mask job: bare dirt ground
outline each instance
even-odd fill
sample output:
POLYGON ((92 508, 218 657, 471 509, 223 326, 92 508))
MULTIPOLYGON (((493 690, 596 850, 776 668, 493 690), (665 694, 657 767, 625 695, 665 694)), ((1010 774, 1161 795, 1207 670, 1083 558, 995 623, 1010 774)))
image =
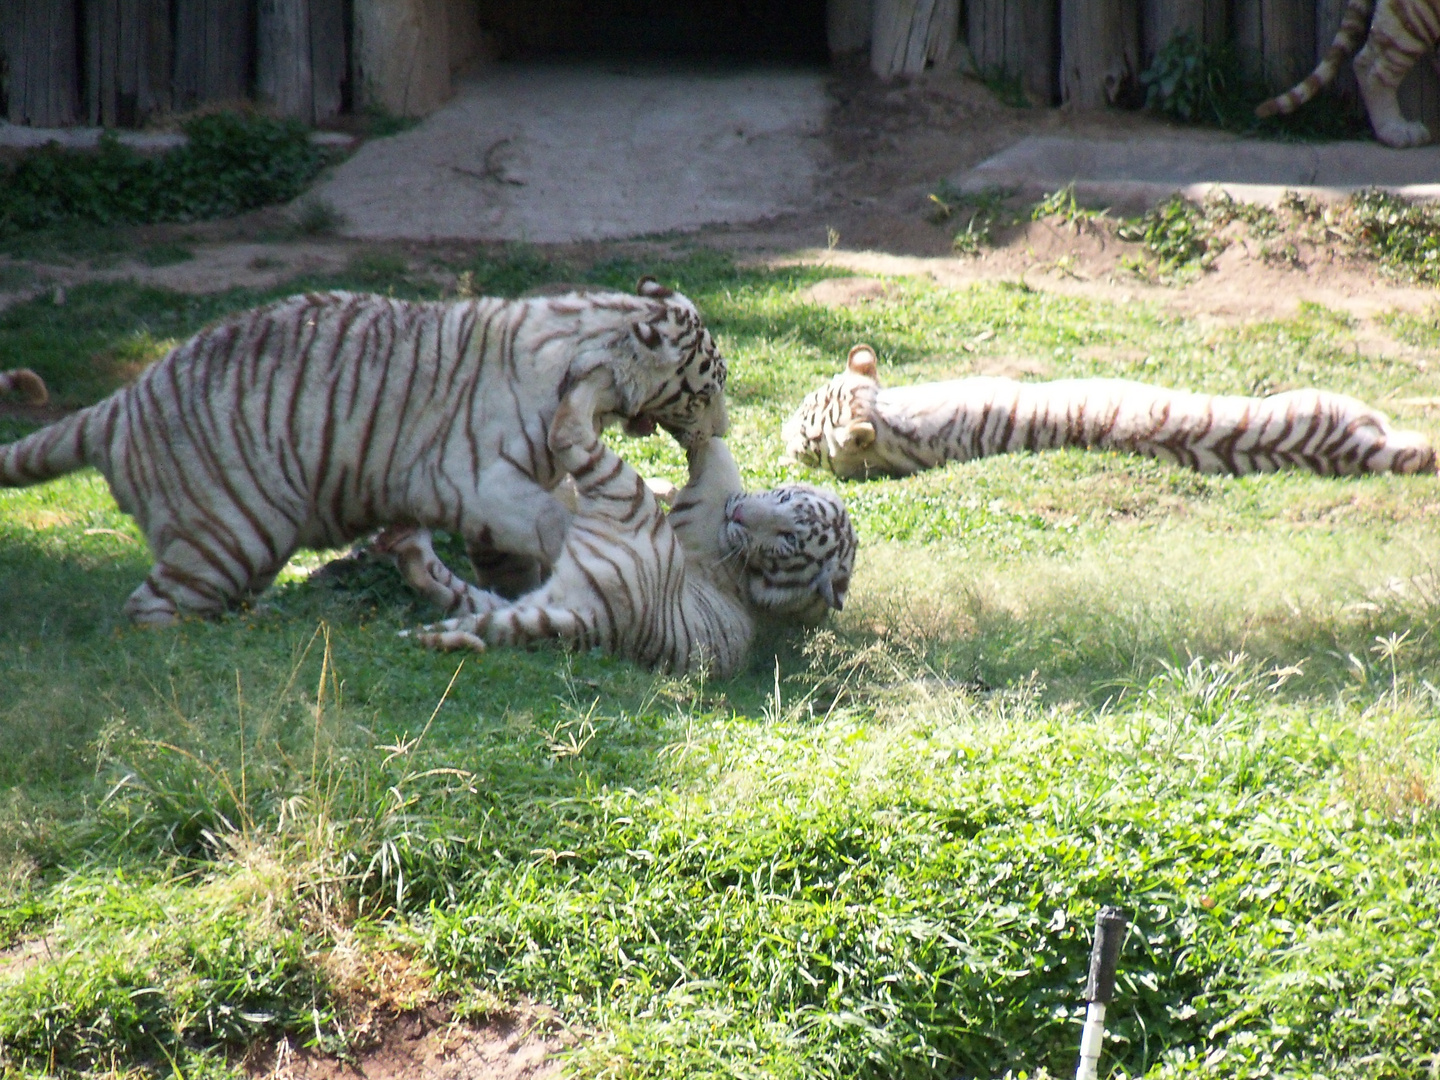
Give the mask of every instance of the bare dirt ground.
MULTIPOLYGON (((1344 311, 1367 323, 1379 311, 1428 309, 1436 293, 1381 278, 1373 265, 1345 260, 1324 247, 1297 243, 1293 257, 1278 260, 1252 243, 1234 243, 1208 271, 1182 284, 1151 283, 1121 266, 1139 247, 1114 238, 1113 231, 1036 222, 995 230, 994 245, 966 258, 951 250, 955 221, 936 223, 931 195, 941 179, 974 165, 1028 134, 1112 138, 1158 133, 1176 137, 1178 129, 1143 114, 1112 111, 1088 114, 1006 107, 977 81, 952 75, 887 87, 862 72, 837 72, 829 79, 822 165, 811 199, 802 209, 748 225, 719 226, 637 240, 529 245, 538 253, 579 265, 619 255, 659 260, 700 243, 729 251, 745 263, 820 263, 863 275, 925 275, 946 286, 986 280, 1022 281, 1031 288, 1121 302, 1144 298, 1186 315, 1242 321, 1290 314, 1304 301, 1344 311)), ((128 258, 98 269, 84 263, 0 265, 0 305, 86 280, 126 277, 187 291, 210 292, 233 286, 268 287, 299 272, 341 268, 362 253, 384 252, 422 266, 472 255, 486 244, 382 242, 328 238, 284 239, 293 212, 281 207, 224 222, 136 230, 137 244, 185 243, 195 258, 171 266, 149 267, 128 258)), ((1197 150, 1215 134, 1196 130, 1197 150)))
POLYGON ((562 1075, 556 1056, 570 1040, 552 1031, 546 1023, 528 1012, 478 1025, 453 1020, 437 1007, 407 1013, 380 1025, 373 1038, 350 1061, 281 1043, 256 1056, 248 1071, 255 1080, 551 1080, 562 1075))

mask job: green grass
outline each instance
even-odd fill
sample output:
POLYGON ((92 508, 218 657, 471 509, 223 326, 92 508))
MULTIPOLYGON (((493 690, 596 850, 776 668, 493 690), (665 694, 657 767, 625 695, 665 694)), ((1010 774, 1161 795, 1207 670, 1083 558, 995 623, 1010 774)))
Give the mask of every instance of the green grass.
MULTIPOLYGON (((1290 319, 1233 326, 992 284, 955 291, 905 279, 864 309, 820 309, 800 297, 823 270, 750 271, 706 252, 670 265, 562 266, 519 248, 467 264, 464 289, 512 294, 556 279, 628 286, 646 269, 697 299, 731 364, 732 445, 750 486, 804 478, 842 491, 863 541, 846 611, 817 632, 764 632, 746 672, 724 685, 658 677, 602 655, 497 651, 465 660, 420 650, 394 635, 431 614, 379 568, 327 583, 307 578, 324 556, 306 553, 252 611, 158 633, 129 628, 118 611, 149 563, 142 540, 93 473, 0 495, 0 944, 0 1053, 12 1075, 231 1075, 243 1046, 283 1032, 329 1049, 353 1048, 366 1014, 440 995, 470 1013, 522 996, 550 1004, 583 1034, 569 1065, 579 1076, 993 1076, 1073 1069, 1090 932, 1099 905, 1119 902, 1133 914, 1103 1066, 1114 1075, 1430 1077, 1440 1041, 1440 828, 1440 594, 1434 478, 1203 477, 1152 462, 1078 451, 979 460, 899 481, 844 483, 778 462, 780 424, 804 393, 832 375, 857 339, 877 346, 890 384, 950 377, 991 356, 1042 360, 1055 375, 1125 375, 1198 390, 1250 393, 1311 384, 1357 394, 1436 438, 1440 421, 1410 400, 1440 396, 1433 361, 1359 354, 1350 318, 1310 305, 1290 319)), ((191 296, 111 282, 72 288, 63 308, 43 298, 0 313, 0 367, 35 366, 68 405, 95 400, 203 323, 272 294, 191 296)), ((289 281, 435 296, 437 288, 399 259, 369 256, 333 278, 289 281)), ((645 473, 679 478, 683 457, 666 440, 615 440, 645 473)), ((1392 316, 1391 330, 1421 351, 1440 343, 1431 317, 1392 316)))

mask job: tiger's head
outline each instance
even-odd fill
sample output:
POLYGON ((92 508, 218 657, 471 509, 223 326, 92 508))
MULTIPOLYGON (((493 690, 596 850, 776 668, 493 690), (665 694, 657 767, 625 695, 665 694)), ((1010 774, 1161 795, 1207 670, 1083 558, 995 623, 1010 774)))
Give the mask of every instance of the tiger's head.
POLYGON ((800 483, 762 491, 730 495, 725 507, 722 544, 725 557, 736 559, 744 568, 739 576, 744 600, 756 611, 787 621, 811 623, 821 621, 829 609, 841 610, 849 588, 857 547, 857 537, 843 501, 835 494, 800 483))
POLYGON ((629 433, 643 435, 661 426, 682 444, 726 433, 728 425, 724 392, 727 366, 694 304, 682 294, 668 289, 649 276, 640 278, 636 294, 645 301, 630 319, 628 347, 633 351, 636 363, 616 371, 616 380, 624 404, 625 427, 629 433))
POLYGON ((782 428, 786 459, 796 463, 817 468, 827 468, 840 478, 859 479, 887 470, 877 449, 877 434, 885 428, 876 411, 876 396, 879 390, 876 353, 869 345, 857 344, 849 352, 846 368, 825 386, 808 394, 782 428))

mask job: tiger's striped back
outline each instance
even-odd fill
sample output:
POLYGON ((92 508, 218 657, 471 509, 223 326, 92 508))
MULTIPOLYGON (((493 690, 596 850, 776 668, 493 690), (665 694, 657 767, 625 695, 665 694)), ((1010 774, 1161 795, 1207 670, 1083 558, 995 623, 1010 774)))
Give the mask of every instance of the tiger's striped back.
POLYGON ((1138 453, 1210 473, 1242 474, 1296 468, 1327 476, 1370 472, 1429 473, 1436 471, 1435 453, 1423 434, 1392 428, 1386 417, 1353 397, 1319 390, 1299 390, 1261 398, 1195 394, 1119 379, 1078 379, 1026 384, 1003 378, 979 377, 890 389, 879 387, 874 350, 856 345, 844 372, 807 398, 785 426, 786 454, 799 463, 826 467, 841 477, 902 476, 943 464, 1012 451, 1078 446, 1138 453))
MULTIPOLYGON (((120 507, 138 520, 157 562, 125 607, 139 621, 169 622, 181 611, 213 613, 266 586, 297 546, 335 547, 386 523, 445 527, 493 548, 548 563, 558 556, 570 514, 550 493, 562 474, 547 447, 548 422, 563 398, 600 424, 621 420, 640 430, 662 427, 703 438, 724 429, 724 363, 690 301, 644 278, 638 295, 614 293, 426 304, 348 293, 304 294, 236 315, 192 337, 142 374, 135 385, 0 450, 0 485, 30 484, 91 464, 103 472, 120 507)), ((8 383, 23 387, 28 381, 12 372, 8 383)))

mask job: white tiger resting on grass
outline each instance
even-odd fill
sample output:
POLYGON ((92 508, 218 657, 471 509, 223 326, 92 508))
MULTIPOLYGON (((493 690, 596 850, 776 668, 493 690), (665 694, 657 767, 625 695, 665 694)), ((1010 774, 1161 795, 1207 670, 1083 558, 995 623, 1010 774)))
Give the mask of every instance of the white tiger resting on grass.
POLYGON ((1397 93, 1402 81, 1419 58, 1428 55, 1434 64, 1436 47, 1440 40, 1440 3, 1435 0, 1349 0, 1334 40, 1313 72, 1292 89, 1257 106, 1256 114, 1262 117, 1291 112, 1310 100, 1334 79, 1345 56, 1354 55, 1353 69, 1372 127, 1379 142, 1399 149, 1429 142, 1432 134, 1422 122, 1405 120, 1399 106, 1397 93))
POLYGON ((744 661, 758 616, 809 622, 843 606, 853 567, 857 541, 844 505, 835 495, 799 484, 746 495, 732 456, 721 439, 694 440, 688 449, 690 476, 667 516, 647 482, 597 438, 593 426, 577 411, 562 404, 550 425, 550 451, 575 480, 577 507, 560 556, 546 584, 513 602, 466 585, 450 575, 431 548, 427 532, 416 531, 389 546, 407 580, 444 608, 467 607, 472 613, 425 628, 414 636, 431 647, 484 649, 488 645, 515 645, 549 639, 624 656, 649 667, 729 678, 744 661))
POLYGON ((806 397, 783 427, 786 456, 799 463, 828 469, 840 477, 905 476, 943 464, 1007 452, 1074 446, 1132 452, 1211 473, 1247 474, 1291 467, 1329 476, 1369 472, 1434 473, 1437 457, 1421 433, 1392 428, 1385 416, 1350 396, 1315 390, 1296 390, 1261 398, 1188 393, 1126 380, 1099 378, 1023 383, 1006 378, 979 377, 885 389, 879 385, 875 352, 867 345, 851 349, 846 370, 806 397))
MULTIPOLYGON (((492 298, 427 303, 337 292, 301 295, 229 317, 172 350, 124 390, 0 449, 0 487, 34 484, 88 466, 102 471, 120 508, 137 519, 156 563, 124 608, 139 623, 166 624, 185 612, 211 616, 266 587, 298 547, 332 548, 388 524, 444 528, 462 535, 476 551, 512 553, 538 566, 558 559, 570 515, 550 492, 564 474, 547 450, 548 423, 562 400, 597 427, 621 420, 640 433, 661 425, 682 439, 723 433, 725 365, 692 303, 646 277, 635 295, 614 292, 504 300, 492 298)), ((36 395, 34 373, 7 373, 0 384, 36 395)))

